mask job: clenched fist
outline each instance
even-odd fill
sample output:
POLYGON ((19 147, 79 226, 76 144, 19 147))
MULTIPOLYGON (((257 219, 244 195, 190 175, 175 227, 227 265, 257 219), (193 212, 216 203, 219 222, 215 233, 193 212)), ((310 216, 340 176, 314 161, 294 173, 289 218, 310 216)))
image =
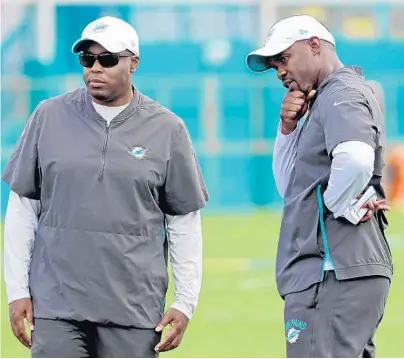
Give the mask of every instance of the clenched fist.
POLYGON ((287 135, 294 131, 300 118, 304 116, 307 111, 309 102, 314 96, 316 92, 315 90, 310 91, 310 92, 307 96, 301 91, 297 87, 296 83, 294 82, 289 86, 289 91, 284 97, 281 109, 281 119, 282 123, 281 130, 282 134, 287 135))

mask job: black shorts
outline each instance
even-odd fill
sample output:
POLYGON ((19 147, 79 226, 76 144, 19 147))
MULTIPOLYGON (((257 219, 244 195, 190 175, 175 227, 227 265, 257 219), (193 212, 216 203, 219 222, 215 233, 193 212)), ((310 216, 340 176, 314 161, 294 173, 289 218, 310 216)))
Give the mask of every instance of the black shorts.
POLYGON ((145 329, 129 328, 113 326, 103 326, 87 322, 78 322, 59 320, 35 319, 35 329, 32 335, 32 358, 80 358, 89 357, 93 358, 100 357, 130 357, 155 358, 159 355, 153 350, 160 340, 162 334, 156 332, 152 329, 145 329))
POLYGON ((367 277, 341 281, 337 280, 333 271, 327 271, 323 282, 318 283, 304 291, 290 294, 285 297, 285 331, 288 357, 375 357, 374 334, 383 316, 390 285, 390 279, 383 277, 367 277))

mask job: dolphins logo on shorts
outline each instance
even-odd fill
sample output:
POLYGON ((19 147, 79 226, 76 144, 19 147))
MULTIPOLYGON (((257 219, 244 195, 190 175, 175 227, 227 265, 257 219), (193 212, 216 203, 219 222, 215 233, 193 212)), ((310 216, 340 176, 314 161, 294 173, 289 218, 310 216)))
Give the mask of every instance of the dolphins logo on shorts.
POLYGON ((299 338, 301 332, 302 331, 297 329, 293 327, 289 329, 287 333, 287 339, 289 343, 293 344, 297 342, 299 338))
POLYGON ((297 343, 300 337, 302 331, 307 327, 307 323, 305 321, 298 319, 292 319, 288 321, 287 321, 285 325, 286 337, 287 341, 291 344, 293 344, 297 343))

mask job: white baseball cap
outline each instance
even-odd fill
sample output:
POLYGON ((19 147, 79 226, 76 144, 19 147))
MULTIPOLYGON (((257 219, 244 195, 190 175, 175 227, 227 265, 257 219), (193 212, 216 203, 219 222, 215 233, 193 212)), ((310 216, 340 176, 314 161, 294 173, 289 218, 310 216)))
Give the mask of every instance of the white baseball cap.
POLYGON ((72 51, 75 53, 82 51, 84 44, 89 41, 93 41, 101 45, 108 51, 112 53, 119 53, 128 50, 135 54, 139 55, 139 39, 136 30, 128 23, 120 19, 111 16, 107 16, 98 19, 88 24, 83 31, 80 39, 75 42, 72 47, 72 51))
POLYGON ((269 58, 270 57, 277 55, 289 48, 297 41, 310 39, 312 37, 318 37, 319 39, 327 41, 335 46, 335 41, 333 36, 323 24, 313 17, 308 15, 295 15, 281 20, 277 22, 271 27, 265 43, 264 47, 250 53, 246 59, 248 68, 255 72, 262 72, 270 69, 269 58))

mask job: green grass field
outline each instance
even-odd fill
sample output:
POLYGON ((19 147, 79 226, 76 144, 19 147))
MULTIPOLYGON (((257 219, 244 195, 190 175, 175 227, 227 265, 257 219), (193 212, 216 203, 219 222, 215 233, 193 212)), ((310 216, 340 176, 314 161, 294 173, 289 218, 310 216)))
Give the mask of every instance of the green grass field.
MULTIPOLYGON (((189 327, 181 347, 162 357, 285 357, 285 343, 283 327, 283 303, 277 294, 274 278, 274 264, 280 215, 260 212, 250 215, 204 216, 204 273, 203 286, 198 309, 189 327)), ((400 343, 403 331, 402 308, 404 301, 404 289, 400 288, 404 280, 404 212, 393 211, 389 216, 391 224, 388 233, 395 261, 395 275, 384 319, 376 337, 378 357, 404 357, 404 348, 400 343)), ((2 318, 1 322, 2 336, 2 357, 28 357, 29 353, 14 338, 9 328, 7 305, 3 284, 2 289, 2 318)))

